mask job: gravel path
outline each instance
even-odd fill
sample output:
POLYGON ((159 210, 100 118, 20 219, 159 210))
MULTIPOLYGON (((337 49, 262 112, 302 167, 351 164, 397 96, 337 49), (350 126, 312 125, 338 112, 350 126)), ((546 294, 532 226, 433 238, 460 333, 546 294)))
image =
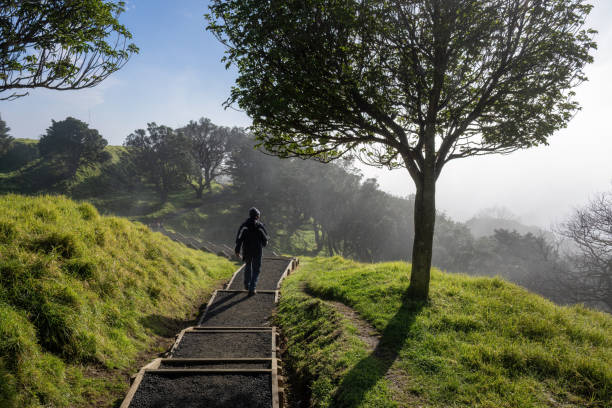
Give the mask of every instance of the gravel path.
POLYGON ((267 358, 271 357, 272 349, 272 334, 270 331, 262 332, 224 333, 199 331, 197 332, 185 332, 181 341, 172 354, 172 358, 267 358))
MULTIPOLYGON (((264 258, 262 261, 261 271, 258 279, 257 290, 276 290, 279 281, 288 265, 288 260, 278 259, 268 259, 264 258)), ((244 290, 244 270, 242 268, 236 276, 229 288, 233 290, 244 290)))
POLYGON ((130 408, 238 408, 270 408, 272 404, 271 377, 269 373, 245 374, 192 374, 172 375, 153 373, 146 373, 131 403, 130 408))
POLYGON ((275 308, 275 293, 263 293, 259 292, 253 296, 249 296, 247 292, 239 292, 217 291, 214 301, 210 306, 201 325, 211 327, 253 327, 270 326, 269 321, 275 308))
POLYGON ((217 290, 199 327, 184 332, 179 343, 174 348, 170 359, 161 360, 158 370, 145 370, 139 386, 130 402, 125 401, 122 407, 141 408, 270 408, 279 403, 272 390, 276 387, 276 362, 272 363, 277 353, 273 349, 275 330, 270 328, 270 321, 276 305, 278 283, 290 263, 291 259, 276 259, 264 258, 257 287, 258 293, 252 296, 243 290, 243 271, 239 272, 232 283, 230 290, 217 290), (269 371, 255 372, 236 371, 232 372, 205 371, 219 369, 233 370, 260 369, 269 371), (179 358, 209 358, 217 361, 171 361, 179 358), (264 359, 268 360, 222 361, 229 358, 264 359), (182 370, 187 369, 199 371, 181 372, 163 372, 164 369, 182 370))

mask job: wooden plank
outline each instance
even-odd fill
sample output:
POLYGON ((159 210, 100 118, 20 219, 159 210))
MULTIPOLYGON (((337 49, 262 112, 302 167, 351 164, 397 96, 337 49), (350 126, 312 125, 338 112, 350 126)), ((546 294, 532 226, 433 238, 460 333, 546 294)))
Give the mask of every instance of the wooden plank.
POLYGON ((190 328, 186 328, 186 329, 181 330, 169 352, 170 355, 172 355, 177 348, 183 337, 185 333, 186 332, 190 331, 190 328))
POLYGON ((285 269, 279 280, 277 284, 277 290, 280 290, 280 287, 284 279, 289 273, 292 270, 293 260, 291 260, 285 269))
POLYGON ((144 373, 162 374, 167 375, 194 374, 229 374, 268 373, 272 373, 272 369, 145 369, 144 373))
POLYGON ((244 263, 242 266, 237 269, 233 275, 228 283, 226 284, 225 289, 228 289, 231 285, 240 271, 246 267, 246 266, 244 263))
POLYGON ((160 361, 160 365, 164 363, 194 363, 221 362, 219 363, 228 362, 259 362, 263 363, 267 362, 271 362, 275 358, 161 358, 160 361))
POLYGON ((195 331, 238 331, 242 332, 251 331, 271 331, 273 327, 269 326, 195 326, 188 329, 195 331))
MULTIPOLYGON (((249 291, 245 290, 227 289, 219 289, 218 292, 238 293, 246 293, 249 291)), ((274 293, 277 291, 275 290, 261 290, 257 289, 256 292, 259 293, 274 293)))
POLYGON ((278 371, 277 360, 273 358, 272 365, 272 379, 271 383, 272 389, 272 408, 280 408, 280 400, 278 382, 278 371))
POLYGON ((159 367, 161 363, 161 358, 159 358, 154 360, 150 363, 146 365, 139 371, 126 396, 119 408, 128 408, 143 379, 146 369, 154 369, 159 367))

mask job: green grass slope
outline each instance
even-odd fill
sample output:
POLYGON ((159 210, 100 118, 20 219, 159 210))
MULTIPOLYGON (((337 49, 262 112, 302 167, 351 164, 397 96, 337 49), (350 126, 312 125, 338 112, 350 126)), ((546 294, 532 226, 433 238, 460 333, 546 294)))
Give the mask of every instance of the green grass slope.
POLYGON ((93 206, 55 196, 27 197, 16 195, 0 195, 0 407, 38 407, 111 406, 126 390, 125 371, 136 369, 138 365, 137 357, 150 347, 164 322, 185 320, 186 314, 217 286, 221 279, 227 279, 236 267, 223 258, 186 248, 143 226, 120 218, 100 216, 93 206))
POLYGON ((476 278, 433 270, 430 302, 414 302, 404 297, 409 282, 410 266, 402 263, 362 264, 337 257, 303 259, 299 270, 285 281, 277 319, 287 337, 287 349, 284 357, 289 367, 297 398, 308 398, 315 407, 575 407, 612 407, 612 316, 579 306, 560 307, 517 286, 496 278, 476 278), (371 352, 359 337, 355 326, 330 300, 341 302, 353 309, 379 333, 381 343, 371 352))

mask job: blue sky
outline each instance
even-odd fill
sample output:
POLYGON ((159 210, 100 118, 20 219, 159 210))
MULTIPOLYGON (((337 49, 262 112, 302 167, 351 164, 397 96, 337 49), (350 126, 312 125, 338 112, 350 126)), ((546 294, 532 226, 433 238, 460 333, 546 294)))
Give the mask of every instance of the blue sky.
MULTIPOLYGON (((250 120, 244 113, 231 109, 223 109, 221 105, 228 96, 236 74, 234 70, 226 70, 220 61, 224 49, 205 28, 206 22, 203 16, 207 11, 207 1, 189 0, 164 1, 160 0, 129 0, 127 11, 119 18, 130 30, 141 51, 120 71, 95 88, 85 90, 60 92, 34 89, 29 96, 10 102, 0 101, 0 113, 16 137, 36 138, 43 134, 53 119, 58 120, 71 116, 81 119, 100 131, 110 144, 121 144, 128 134, 152 121, 173 127, 181 126, 193 119, 208 117, 216 124, 231 126, 249 126, 250 120)), ((466 220, 483 208, 501 206, 507 207, 525 222, 546 227, 566 216, 573 208, 586 202, 595 192, 612 189, 612 141, 609 118, 612 113, 612 27, 612 0, 597 0, 588 24, 599 31, 595 62, 585 70, 590 80, 577 89, 577 97, 583 108, 566 129, 553 136, 549 146, 535 148, 505 156, 492 156, 459 160, 446 166, 438 183, 437 194, 437 207, 457 220, 466 220)), ((383 190, 402 196, 415 192, 406 170, 389 171, 363 167, 365 176, 377 177, 383 190)))
POLYGON ((223 54, 223 48, 205 29, 206 24, 203 15, 207 10, 207 1, 187 0, 170 1, 152 0, 130 0, 127 4, 127 11, 119 18, 130 30, 134 37, 133 41, 140 49, 140 53, 132 58, 125 67, 97 87, 85 90, 60 92, 44 90, 32 90, 29 96, 10 102, 0 102, 0 111, 16 137, 37 138, 50 124, 51 119, 59 120, 71 115, 87 122, 102 133, 111 144, 121 144, 127 135, 135 129, 145 127, 147 122, 153 121, 173 127, 182 125, 193 119, 203 116, 209 117, 217 124, 247 126, 249 121, 247 116, 232 109, 224 110, 221 105, 228 95, 236 73, 226 70, 220 60, 223 54))

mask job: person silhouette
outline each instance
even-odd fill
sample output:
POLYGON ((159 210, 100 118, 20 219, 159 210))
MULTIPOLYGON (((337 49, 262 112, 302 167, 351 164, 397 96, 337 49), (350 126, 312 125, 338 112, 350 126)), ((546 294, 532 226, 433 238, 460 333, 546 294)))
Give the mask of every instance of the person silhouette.
POLYGON ((249 217, 246 221, 242 223, 238 231, 236 239, 235 254, 245 262, 244 277, 244 289, 249 291, 249 296, 255 295, 258 278, 260 273, 263 248, 268 244, 268 234, 263 223, 259 222, 260 212, 257 208, 253 207, 249 209, 249 217))

